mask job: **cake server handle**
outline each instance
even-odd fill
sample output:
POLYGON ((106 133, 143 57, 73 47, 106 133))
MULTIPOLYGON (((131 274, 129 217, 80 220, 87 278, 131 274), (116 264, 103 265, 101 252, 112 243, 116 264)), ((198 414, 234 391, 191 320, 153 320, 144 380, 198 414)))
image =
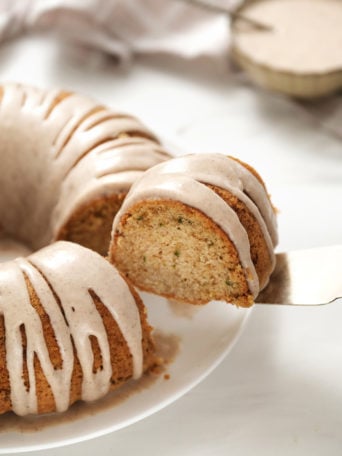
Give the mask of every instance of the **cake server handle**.
POLYGON ((342 298, 342 245, 334 245, 336 246, 323 247, 280 253, 276 254, 276 266, 274 271, 267 286, 259 295, 256 300, 256 303, 265 304, 275 304, 309 306, 325 305, 342 298))

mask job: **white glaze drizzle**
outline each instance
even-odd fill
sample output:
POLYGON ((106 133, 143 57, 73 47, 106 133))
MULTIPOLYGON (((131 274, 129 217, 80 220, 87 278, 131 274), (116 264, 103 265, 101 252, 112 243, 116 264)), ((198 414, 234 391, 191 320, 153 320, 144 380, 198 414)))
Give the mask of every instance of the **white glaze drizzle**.
POLYGON ((55 400, 57 411, 62 412, 69 407, 71 377, 74 364, 73 341, 83 373, 82 392, 82 399, 88 401, 94 400, 104 395, 109 389, 112 372, 108 339, 102 319, 97 310, 89 291, 93 290, 114 318, 127 342, 133 360, 133 377, 138 378, 142 373, 143 360, 142 347, 142 333, 139 314, 136 304, 127 284, 112 265, 95 252, 75 244, 67 242, 57 242, 33 254, 26 259, 21 258, 0 265, 0 313, 4 316, 6 341, 6 361, 10 381, 12 410, 19 415, 37 412, 37 403, 34 366, 34 354, 38 357, 43 371, 50 386, 55 400), (50 360, 39 315, 31 304, 24 277, 24 273, 28 277, 45 311, 49 317, 59 349, 62 361, 62 369, 54 369, 50 360), (89 336, 95 336, 101 351, 103 369, 93 373, 93 354, 89 336), (27 345, 26 353, 29 382, 29 389, 23 382, 23 353, 20 329, 21 324, 25 326, 27 345), (61 309, 52 291, 52 289, 60 300, 61 309))
POLYGON ((133 185, 113 223, 112 239, 123 215, 131 207, 140 201, 148 199, 156 200, 161 199, 178 200, 189 206, 196 208, 213 220, 229 237, 236 247, 241 263, 246 271, 246 277, 250 290, 255 298, 260 290, 259 280, 250 253, 250 246, 247 234, 236 214, 218 195, 204 184, 209 184, 217 186, 229 191, 245 203, 260 225, 269 251, 273 268, 275 263, 273 248, 277 241, 276 219, 268 196, 264 187, 253 174, 236 161, 220 154, 200 154, 180 157, 158 165, 149 170, 133 185), (248 191, 248 195, 243 192, 248 191))
POLYGON ((85 202, 115 191, 127 192, 130 186, 145 168, 169 158, 151 132, 133 117, 114 112, 104 107, 100 107, 94 100, 77 94, 70 94, 53 107, 54 100, 61 94, 58 90, 49 90, 45 91, 15 84, 6 84, 2 87, 3 93, 0 102, 0 121, 1 157, 2 169, 7 171, 1 175, 0 209, 2 226, 5 232, 36 249, 40 248, 56 239, 58 232, 72 214, 85 202), (132 132, 136 137, 124 136, 132 132))

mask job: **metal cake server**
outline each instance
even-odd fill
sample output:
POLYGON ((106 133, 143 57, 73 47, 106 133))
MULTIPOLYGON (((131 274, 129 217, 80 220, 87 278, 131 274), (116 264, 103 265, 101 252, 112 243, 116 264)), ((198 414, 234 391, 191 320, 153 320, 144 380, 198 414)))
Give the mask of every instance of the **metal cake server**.
POLYGON ((256 303, 269 304, 301 305, 303 306, 322 305, 327 304, 342 298, 342 245, 334 245, 336 246, 323 247, 276 254, 276 266, 269 283, 256 299, 256 303))

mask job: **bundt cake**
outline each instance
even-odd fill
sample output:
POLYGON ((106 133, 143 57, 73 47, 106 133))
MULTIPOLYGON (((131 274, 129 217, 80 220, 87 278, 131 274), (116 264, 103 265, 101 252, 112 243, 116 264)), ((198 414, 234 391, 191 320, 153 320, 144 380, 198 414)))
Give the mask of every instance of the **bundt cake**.
POLYGON ((113 111, 86 97, 69 92, 57 90, 44 90, 16 84, 6 84, 0 87, 0 139, 1 143, 0 214, 0 227, 4 232, 36 250, 56 240, 67 240, 79 243, 105 255, 108 249, 113 218, 131 185, 147 168, 169 158, 154 135, 132 116, 113 111))
POLYGON ((0 231, 37 251, 29 256, 0 264, 0 413, 12 411, 19 415, 35 413, 63 412, 77 400, 92 401, 104 396, 108 391, 152 368, 157 362, 144 305, 131 285, 182 302, 202 304, 212 300, 225 300, 240 306, 249 306, 268 280, 275 263, 273 250, 277 240, 275 213, 262 180, 251 167, 233 158, 217 154, 191 155, 173 159, 163 150, 155 136, 133 117, 111 111, 88 98, 69 92, 39 89, 11 84, 0 86, 0 129, 2 173, 0 180, 0 231), (109 261, 100 255, 109 255, 109 261))
POLYGON ((275 264, 274 247, 277 242, 277 233, 275 212, 262 180, 252 167, 232 157, 216 154, 199 154, 179 157, 157 165, 146 172, 132 187, 114 221, 109 255, 110 259, 130 282, 139 288, 181 302, 200 304, 213 300, 223 300, 241 306, 250 306, 259 292, 267 283, 275 264))
POLYGON ((60 241, 42 249, 26 258, 19 258, 0 265, 0 413, 12 410, 19 415, 34 413, 63 412, 76 400, 93 401, 132 377, 137 378, 145 371, 153 366, 155 359, 153 347, 142 301, 110 263, 96 252, 73 243, 60 241))

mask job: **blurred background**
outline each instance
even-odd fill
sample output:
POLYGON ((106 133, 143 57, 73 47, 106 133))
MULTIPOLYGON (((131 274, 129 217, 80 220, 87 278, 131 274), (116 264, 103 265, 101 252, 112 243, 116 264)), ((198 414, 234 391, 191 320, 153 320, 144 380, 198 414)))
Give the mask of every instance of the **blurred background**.
MULTIPOLYGON (((247 2, 228 1, 142 0, 0 0, 0 82, 13 81, 43 87, 57 87, 87 94, 114 108, 137 115, 160 137, 174 154, 217 152, 237 156, 254 166, 264 178, 279 213, 280 251, 342 243, 342 0, 263 0, 247 2)), ((137 454, 194 455, 264 455, 340 455, 342 450, 341 424, 342 420, 342 347, 340 330, 341 306, 335 305, 322 309, 254 308, 245 331, 231 353, 209 377, 179 401, 143 421, 110 435, 64 448, 44 450, 47 455, 76 454, 137 454)), ((0 449, 7 436, 0 431, 0 449)))

